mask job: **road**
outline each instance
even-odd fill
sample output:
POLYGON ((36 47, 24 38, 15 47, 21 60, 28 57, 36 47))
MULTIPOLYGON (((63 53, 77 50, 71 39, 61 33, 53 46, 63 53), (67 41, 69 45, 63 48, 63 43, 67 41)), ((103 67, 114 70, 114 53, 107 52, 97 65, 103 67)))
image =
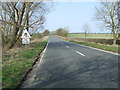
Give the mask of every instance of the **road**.
POLYGON ((36 64, 33 70, 28 76, 26 79, 26 81, 22 84, 21 88, 117 88, 118 86, 118 57, 120 57, 119 55, 114 55, 116 54, 109 53, 94 49, 88 47, 73 43, 62 40, 54 36, 51 36, 47 47, 42 56, 41 57, 40 61, 36 64))

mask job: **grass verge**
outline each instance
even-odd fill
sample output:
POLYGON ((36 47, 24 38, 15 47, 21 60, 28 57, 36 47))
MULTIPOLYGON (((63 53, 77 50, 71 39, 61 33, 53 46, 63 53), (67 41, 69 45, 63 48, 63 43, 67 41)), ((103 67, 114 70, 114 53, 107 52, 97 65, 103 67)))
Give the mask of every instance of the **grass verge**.
POLYGON ((101 44, 93 43, 84 42, 69 40, 72 42, 80 44, 87 46, 89 46, 97 48, 104 50, 109 51, 116 53, 119 53, 120 55, 120 51, 117 49, 120 48, 120 46, 116 47, 118 46, 113 46, 101 44))
POLYGON ((13 53, 9 55, 4 55, 3 58, 3 64, 2 68, 3 66, 2 71, 3 71, 2 74, 2 87, 5 88, 16 88, 17 86, 20 82, 24 76, 27 71, 31 68, 33 63, 34 63, 36 58, 41 51, 43 50, 47 43, 48 39, 47 40, 43 40, 45 41, 31 43, 30 45, 27 45, 27 48, 25 50, 17 52, 18 53, 13 53))
POLYGON ((64 37, 57 36, 60 38, 71 42, 72 42, 80 44, 87 46, 88 46, 100 49, 113 52, 115 53, 119 53, 120 55, 120 49, 119 51, 120 46, 119 45, 117 46, 108 45, 95 43, 86 42, 73 40, 68 39, 70 40, 64 38, 64 37))

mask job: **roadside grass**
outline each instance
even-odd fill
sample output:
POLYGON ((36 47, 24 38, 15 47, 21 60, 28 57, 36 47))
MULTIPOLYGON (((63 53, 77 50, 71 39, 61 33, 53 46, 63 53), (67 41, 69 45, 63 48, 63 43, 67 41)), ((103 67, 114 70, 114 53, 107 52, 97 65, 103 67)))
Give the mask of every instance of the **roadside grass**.
MULTIPOLYGON (((36 42, 32 43, 29 45, 28 44, 25 50, 25 47, 23 51, 16 52, 18 53, 13 53, 9 55, 4 55, 3 58, 2 73, 2 87, 5 88, 16 88, 17 86, 20 82, 24 76, 27 71, 32 67, 33 62, 35 62, 35 60, 39 53, 43 50, 47 43, 48 39, 45 40, 40 42, 36 42)), ((22 46, 21 48, 23 48, 22 46)))
MULTIPOLYGON (((91 33, 89 34, 88 34, 86 38, 93 38, 106 39, 112 39, 112 34, 107 33, 109 34, 96 34, 92 33, 94 34, 91 33)), ((67 35, 69 36, 67 37, 74 38, 85 38, 85 34, 81 33, 71 33, 67 35)))
POLYGON ((101 49, 108 51, 111 51, 115 53, 120 53, 120 51, 117 49, 120 48, 120 46, 116 47, 118 46, 113 46, 101 44, 96 43, 82 42, 78 41, 70 40, 72 42, 84 45, 93 47, 101 49))
POLYGON ((119 51, 120 46, 118 44, 117 46, 109 45, 101 44, 97 43, 93 43, 80 41, 68 39, 64 38, 66 37, 56 36, 58 37, 64 40, 65 40, 76 43, 83 45, 92 47, 104 50, 109 51, 116 53, 119 53, 120 55, 120 49, 119 51))

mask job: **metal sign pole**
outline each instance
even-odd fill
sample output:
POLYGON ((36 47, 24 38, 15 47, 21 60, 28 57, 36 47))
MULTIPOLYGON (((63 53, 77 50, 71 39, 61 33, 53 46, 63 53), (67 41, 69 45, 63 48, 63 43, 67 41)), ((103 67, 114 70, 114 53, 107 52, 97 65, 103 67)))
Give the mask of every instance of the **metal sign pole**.
POLYGON ((26 43, 25 45, 25 51, 26 49, 26 43))

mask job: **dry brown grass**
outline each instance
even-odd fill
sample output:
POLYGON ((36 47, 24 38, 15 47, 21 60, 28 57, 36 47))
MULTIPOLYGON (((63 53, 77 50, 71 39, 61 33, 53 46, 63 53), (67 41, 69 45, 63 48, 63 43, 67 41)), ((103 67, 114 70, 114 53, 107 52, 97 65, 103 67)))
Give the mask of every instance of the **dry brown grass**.
POLYGON ((40 41, 46 40, 44 39, 48 37, 43 37, 41 38, 36 38, 31 40, 31 44, 24 46, 26 45, 21 45, 20 47, 16 46, 9 50, 3 49, 3 54, 6 55, 10 55, 14 53, 21 52, 19 51, 24 51, 26 49, 32 49, 32 47, 30 45, 33 43, 42 42, 40 41))

